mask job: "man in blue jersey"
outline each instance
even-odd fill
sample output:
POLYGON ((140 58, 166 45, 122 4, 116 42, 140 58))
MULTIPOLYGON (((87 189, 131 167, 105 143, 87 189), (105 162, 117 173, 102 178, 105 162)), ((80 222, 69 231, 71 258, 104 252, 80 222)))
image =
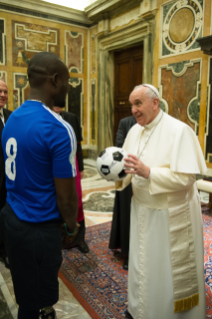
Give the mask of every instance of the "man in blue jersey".
POLYGON ((28 68, 28 77, 30 85, 30 95, 28 100, 12 113, 5 126, 2 137, 2 144, 4 152, 6 173, 7 202, 1 212, 0 223, 9 259, 16 300, 19 306, 18 319, 39 319, 39 309, 52 306, 58 301, 58 272, 62 261, 61 248, 62 243, 61 226, 61 216, 65 222, 66 233, 71 236, 76 233, 76 220, 78 209, 78 201, 75 183, 76 169, 75 164, 76 140, 73 130, 69 124, 51 110, 54 105, 64 106, 66 95, 68 91, 69 72, 62 60, 52 53, 42 52, 36 55, 30 60, 28 68))

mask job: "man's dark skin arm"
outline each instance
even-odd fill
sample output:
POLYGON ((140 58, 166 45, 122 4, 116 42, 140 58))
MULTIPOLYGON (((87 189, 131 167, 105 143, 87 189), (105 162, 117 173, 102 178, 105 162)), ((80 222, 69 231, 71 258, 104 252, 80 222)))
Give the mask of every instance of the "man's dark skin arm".
POLYGON ((78 211, 78 196, 77 194, 75 178, 68 178, 64 179, 58 178, 54 178, 55 185, 56 189, 57 200, 57 204, 61 215, 68 228, 68 232, 73 233, 76 227, 76 222, 78 211))

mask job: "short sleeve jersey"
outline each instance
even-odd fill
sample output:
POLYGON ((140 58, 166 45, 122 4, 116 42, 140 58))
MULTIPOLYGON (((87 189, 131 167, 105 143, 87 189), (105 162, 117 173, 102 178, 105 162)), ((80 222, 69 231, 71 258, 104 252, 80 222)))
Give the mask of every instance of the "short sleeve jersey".
POLYGON ((60 219, 60 215, 57 203, 56 191, 54 182, 54 178, 70 178, 76 176, 75 158, 76 150, 76 138, 72 127, 59 116, 42 103, 37 101, 27 101, 13 112, 8 120, 2 133, 2 145, 4 154, 5 162, 7 197, 7 202, 11 207, 19 219, 30 222, 43 222, 56 219, 60 219))

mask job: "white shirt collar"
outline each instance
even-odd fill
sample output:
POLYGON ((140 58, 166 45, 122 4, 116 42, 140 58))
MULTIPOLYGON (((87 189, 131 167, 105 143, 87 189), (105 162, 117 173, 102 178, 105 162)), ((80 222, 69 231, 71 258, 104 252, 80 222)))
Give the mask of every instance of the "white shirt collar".
POLYGON ((2 116, 3 118, 4 116, 3 111, 3 107, 2 109, 1 107, 0 112, 2 116))

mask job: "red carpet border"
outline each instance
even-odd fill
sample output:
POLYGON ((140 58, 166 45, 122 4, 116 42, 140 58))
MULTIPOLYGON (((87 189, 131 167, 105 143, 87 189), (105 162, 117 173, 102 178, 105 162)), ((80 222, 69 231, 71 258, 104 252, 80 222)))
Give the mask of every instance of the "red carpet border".
MULTIPOLYGON (((127 272, 123 270, 122 265, 123 261, 114 257, 112 251, 108 249, 110 231, 111 227, 111 222, 106 223, 89 227, 86 232, 86 240, 91 251, 87 254, 83 254, 76 248, 63 251, 63 263, 60 272, 60 277, 72 293, 93 319, 117 319, 126 317, 124 313, 127 308, 127 272)), ((207 319, 212 319, 212 216, 203 214, 204 238, 204 253, 205 275, 206 305, 207 319)), ((203 212, 208 212, 207 208, 203 208, 203 212)))

